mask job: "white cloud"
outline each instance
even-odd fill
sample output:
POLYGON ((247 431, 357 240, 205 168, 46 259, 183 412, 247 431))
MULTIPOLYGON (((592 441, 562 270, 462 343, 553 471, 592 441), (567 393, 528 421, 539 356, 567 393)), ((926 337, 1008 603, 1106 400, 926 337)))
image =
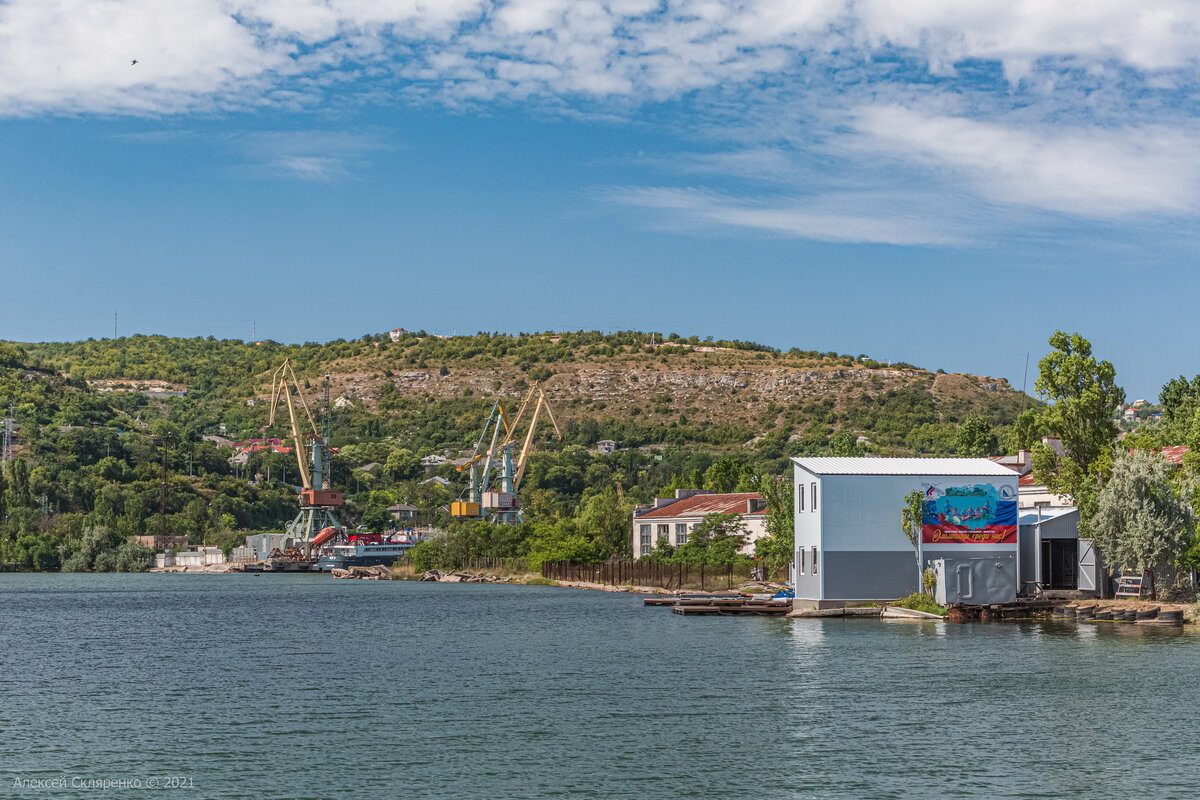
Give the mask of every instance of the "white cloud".
POLYGON ((914 204, 912 196, 885 191, 830 192, 808 197, 778 196, 748 200, 693 187, 621 187, 600 192, 601 198, 613 203, 660 212, 657 225, 666 229, 691 232, 724 232, 731 228, 752 230, 766 234, 831 242, 876 243, 899 245, 960 245, 978 236, 978 230, 972 230, 938 212, 941 201, 933 196, 927 197, 925 205, 914 204))
POLYGON ((945 116, 930 116, 909 108, 889 106, 860 108, 852 118, 861 137, 848 137, 839 144, 845 148, 892 156, 905 163, 920 163, 934 171, 950 169, 990 200, 1091 217, 1105 218, 1148 213, 1191 214, 1200 210, 1200 138, 1193 133, 1154 125, 1119 129, 1011 125, 945 116))
MULTIPOLYGON (((760 203, 738 201, 728 193, 643 194, 642 204, 681 218, 797 236, 900 243, 960 242, 990 214, 1025 208, 1109 220, 1161 213, 1196 215, 1200 157, 1189 99, 1200 85, 1200 3, 1195 0, 904 0, 177 0, 0 0, 0 115, 103 114, 160 115, 273 105, 296 109, 345 98, 468 106, 496 102, 539 103, 568 112, 626 113, 662 100, 678 100, 687 135, 714 135, 733 145, 730 152, 692 158, 683 168, 768 186, 760 203), (936 204, 939 213, 905 216, 899 209, 936 204)), ((314 146, 247 157, 276 174, 323 181, 351 174, 363 155, 314 146)))
POLYGON ((263 0, 9 0, 0 7, 0 114, 43 112, 168 113, 317 93, 309 79, 325 71, 383 67, 397 76, 399 91, 424 83, 423 91, 446 100, 574 96, 652 99, 774 75, 806 80, 826 69, 867 64, 880 50, 902 51, 945 74, 969 58, 1000 60, 1013 79, 1061 73, 1063 58, 1076 65, 1113 64, 1154 72, 1195 69, 1200 37, 1195 0, 1162 0, 1148 5, 1115 0, 907 0, 667 0, 263 0))

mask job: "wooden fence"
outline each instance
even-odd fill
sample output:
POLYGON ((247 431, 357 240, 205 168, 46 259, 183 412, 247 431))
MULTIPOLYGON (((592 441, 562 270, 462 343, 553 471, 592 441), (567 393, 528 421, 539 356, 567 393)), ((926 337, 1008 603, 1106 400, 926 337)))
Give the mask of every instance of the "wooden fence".
POLYGON ((562 561, 542 563, 542 577, 560 581, 586 582, 609 585, 629 585, 658 587, 669 590, 698 589, 702 591, 718 589, 731 589, 749 578, 749 568, 689 566, 691 565, 632 561, 611 561, 602 563, 578 564, 562 561))

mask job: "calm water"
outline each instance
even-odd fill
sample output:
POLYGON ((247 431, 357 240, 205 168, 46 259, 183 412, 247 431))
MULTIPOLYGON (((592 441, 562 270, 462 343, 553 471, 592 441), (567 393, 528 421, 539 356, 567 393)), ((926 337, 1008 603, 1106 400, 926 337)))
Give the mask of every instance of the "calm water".
POLYGON ((629 596, 540 587, 337 581, 326 576, 0 575, 0 797, 141 797, 157 792, 196 798, 664 798, 1193 797, 1200 758, 1200 634, 1123 625, 886 623, 881 621, 682 618, 629 596), (108 791, 69 788, 74 778, 160 780, 158 790, 108 791), (17 778, 67 778, 67 788, 15 788, 17 778), (184 776, 192 788, 164 789, 168 776, 184 776))

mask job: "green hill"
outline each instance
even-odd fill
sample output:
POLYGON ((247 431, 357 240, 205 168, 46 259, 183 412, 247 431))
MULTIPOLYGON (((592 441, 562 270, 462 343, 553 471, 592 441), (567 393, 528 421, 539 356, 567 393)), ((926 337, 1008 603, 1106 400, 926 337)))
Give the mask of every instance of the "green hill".
MULTIPOLYGON (((222 442, 264 435, 271 370, 291 358, 311 401, 318 402, 326 374, 331 384, 335 483, 350 494, 344 521, 377 520, 388 503, 408 501, 422 509, 418 521, 447 523, 440 507, 462 491, 461 477, 448 465, 432 470, 451 481, 447 488, 421 482, 432 473, 418 462, 425 455, 460 456, 473 442, 494 399, 517 402, 534 380, 543 383, 563 430, 563 441, 550 441, 544 428, 522 490, 529 525, 604 517, 605 534, 579 533, 577 557, 603 557, 621 549, 629 506, 675 488, 753 489, 760 474, 785 474, 788 456, 819 453, 952 454, 956 427, 969 415, 983 417, 1000 435, 1032 401, 996 377, 935 373, 905 364, 884 365, 869 358, 641 333, 575 332, 442 338, 419 333, 297 345, 151 336, 59 343, 0 343, 0 404, 13 406, 18 432, 3 495, 7 519, 0 528, 0 562, 24 568, 109 568, 130 537, 166 529, 198 541, 234 542, 243 529, 279 528, 294 512, 294 456, 269 451, 253 454, 246 465, 234 467, 222 442), (169 489, 165 508, 159 509, 165 450, 169 489), (600 455, 596 442, 616 441, 617 452, 600 455)), ((534 536, 528 531, 507 545, 471 549, 474 555, 526 553, 534 536)))

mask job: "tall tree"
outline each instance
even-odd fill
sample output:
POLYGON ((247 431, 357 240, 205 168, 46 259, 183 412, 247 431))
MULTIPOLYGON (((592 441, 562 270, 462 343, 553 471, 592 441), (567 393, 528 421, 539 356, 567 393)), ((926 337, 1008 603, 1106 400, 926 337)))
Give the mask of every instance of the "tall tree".
POLYGON ((1169 463, 1160 455, 1142 451, 1121 451, 1113 461, 1111 477, 1099 493, 1090 528, 1097 547, 1110 563, 1130 568, 1155 570, 1159 566, 1174 562, 1188 547, 1196 520, 1188 496, 1182 496, 1171 483, 1169 463))
POLYGON ((705 488, 718 493, 726 493, 733 492, 738 489, 740 483, 744 482, 745 478, 752 475, 747 466, 741 460, 724 456, 711 464, 705 473, 705 488))
POLYGON ((1159 395, 1159 400, 1163 407, 1165 415, 1169 421, 1192 416, 1200 399, 1200 375, 1189 380, 1183 376, 1168 381, 1161 389, 1159 395))
POLYGON ((1070 495, 1081 511, 1081 520, 1086 526, 1095 508, 1095 499, 1111 460, 1112 447, 1118 432, 1113 416, 1125 398, 1124 390, 1115 384, 1115 369, 1109 361, 1099 361, 1093 356, 1091 343, 1080 335, 1057 331, 1048 339, 1053 350, 1040 361, 1036 390, 1051 403, 1040 414, 1048 434, 1061 438, 1061 452, 1053 447, 1039 444, 1034 447, 1034 478, 1053 491, 1070 495))
POLYGON ((984 457, 994 455, 999 447, 999 440, 988 421, 984 417, 976 415, 969 415, 959 426, 955 435, 955 451, 959 456, 974 457, 984 457))
POLYGON ((922 567, 920 556, 920 547, 922 531, 925 494, 917 490, 914 490, 905 495, 900 515, 900 527, 914 550, 917 574, 917 586, 921 587, 922 567))
POLYGON ((1014 421, 1007 437, 1007 447, 1010 453, 1022 450, 1030 450, 1045 434, 1045 425, 1038 410, 1031 408, 1021 412, 1014 421))
POLYGON ((759 488, 767 505, 765 523, 768 536, 760 539, 755 543, 755 555, 763 561, 768 568, 776 568, 788 565, 794 558, 794 506, 792 481, 769 474, 759 477, 759 488))

